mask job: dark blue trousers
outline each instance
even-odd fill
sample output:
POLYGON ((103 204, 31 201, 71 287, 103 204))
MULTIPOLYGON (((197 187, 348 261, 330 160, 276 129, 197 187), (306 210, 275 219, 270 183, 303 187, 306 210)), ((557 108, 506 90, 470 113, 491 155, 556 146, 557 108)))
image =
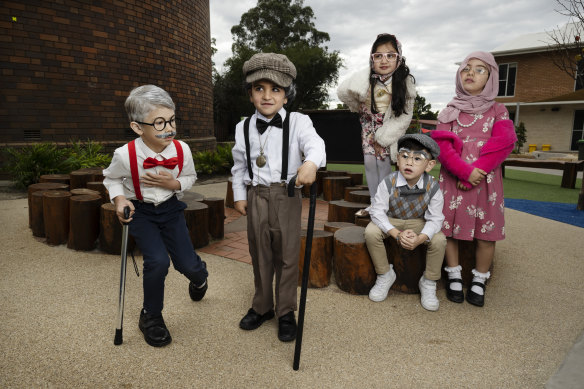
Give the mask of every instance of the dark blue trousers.
POLYGON ((201 285, 207 278, 208 274, 205 263, 195 251, 192 245, 183 212, 187 205, 174 197, 156 206, 151 203, 146 203, 133 200, 135 211, 133 218, 129 225, 129 231, 143 255, 143 284, 144 296, 143 307, 148 312, 154 314, 161 313, 163 306, 165 279, 172 259, 174 268, 185 276, 196 285, 201 285))

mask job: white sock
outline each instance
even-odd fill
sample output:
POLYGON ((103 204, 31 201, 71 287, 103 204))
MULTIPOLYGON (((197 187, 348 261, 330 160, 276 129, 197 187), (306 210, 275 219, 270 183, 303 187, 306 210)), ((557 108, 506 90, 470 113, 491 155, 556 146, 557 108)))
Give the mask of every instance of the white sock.
MULTIPOLYGON (((459 265, 455 267, 449 267, 447 266, 443 269, 447 272, 449 280, 450 279, 462 279, 461 273, 462 267, 459 265)), ((450 284, 450 289, 454 291, 462 291, 462 284, 459 282, 455 282, 450 284)))
MULTIPOLYGON (((483 273, 479 272, 475 269, 473 269, 472 272, 474 276, 472 282, 478 282, 482 284, 485 284, 486 280, 490 277, 490 272, 483 273)), ((479 286, 473 285, 470 290, 479 295, 484 295, 484 289, 479 286)))

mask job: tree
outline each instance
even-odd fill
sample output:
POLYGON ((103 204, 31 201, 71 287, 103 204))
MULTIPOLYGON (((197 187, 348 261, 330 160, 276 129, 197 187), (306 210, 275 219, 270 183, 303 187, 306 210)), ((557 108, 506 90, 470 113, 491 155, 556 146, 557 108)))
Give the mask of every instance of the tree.
POLYGON ((232 27, 231 32, 234 38, 232 49, 233 54, 224 64, 225 72, 216 76, 214 80, 214 107, 216 126, 229 126, 231 130, 241 118, 253 113, 253 107, 243 89, 244 81, 242 70, 243 63, 257 52, 274 52, 284 54, 293 62, 297 70, 296 88, 297 92, 295 100, 287 106, 289 110, 325 108, 328 98, 328 88, 336 84, 339 69, 342 63, 338 51, 330 52, 324 44, 330 39, 328 34, 317 30, 313 22, 314 14, 311 8, 303 6, 303 0, 258 0, 256 7, 252 8, 242 15, 239 24, 232 27))
POLYGON ((412 120, 406 132, 407 133, 416 133, 420 132, 420 128, 421 126, 419 122, 420 119, 431 120, 436 120, 438 115, 438 111, 434 112, 431 111, 431 104, 426 104, 426 99, 418 94, 417 93, 414 102, 413 115, 412 120))
POLYGON ((520 122, 518 126, 515 126, 515 130, 517 137, 515 152, 518 153, 520 152, 527 139, 526 136, 526 130, 525 126, 523 122, 520 122))
POLYGON ((583 42, 584 24, 584 4, 582 0, 555 0, 559 7, 556 12, 569 18, 570 22, 562 27, 547 33, 552 42, 547 46, 552 53, 552 60, 555 66, 576 80, 576 90, 584 88, 584 46, 583 42))

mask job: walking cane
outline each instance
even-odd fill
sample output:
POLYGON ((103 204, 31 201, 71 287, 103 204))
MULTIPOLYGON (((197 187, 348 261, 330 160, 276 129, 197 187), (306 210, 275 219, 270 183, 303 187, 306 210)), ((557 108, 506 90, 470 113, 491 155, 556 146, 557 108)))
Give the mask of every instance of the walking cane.
MULTIPOLYGON (((123 343, 123 317, 125 293, 126 271, 127 254, 128 232, 128 223, 123 223, 122 239, 121 246, 121 271, 120 278, 119 301, 119 305, 117 319, 117 324, 114 341, 114 345, 119 345, 123 343)), ((130 216, 130 207, 126 206, 124 209, 124 219, 128 219, 130 216)))
MULTIPOLYGON (((310 265, 312 240, 313 236, 315 213, 317 185, 315 181, 310 188, 310 198, 309 211, 305 249, 302 280, 300 301, 298 319, 297 337, 295 343, 295 348, 293 366, 293 370, 298 370, 299 366, 303 332, 304 318, 310 265)), ((290 181, 288 187, 288 197, 294 197, 294 184, 296 180, 296 175, 290 181)))

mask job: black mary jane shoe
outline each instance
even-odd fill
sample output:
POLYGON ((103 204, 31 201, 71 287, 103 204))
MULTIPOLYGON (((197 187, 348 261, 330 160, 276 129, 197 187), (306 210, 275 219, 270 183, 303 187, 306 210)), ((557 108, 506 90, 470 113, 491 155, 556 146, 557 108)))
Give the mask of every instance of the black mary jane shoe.
POLYGON ((253 308, 250 308, 245 316, 241 320, 239 324, 240 328, 246 330, 254 330, 261 326, 265 321, 272 319, 275 315, 273 310, 269 310, 269 311, 262 315, 258 314, 253 308))
POLYGON ((479 307, 483 307, 484 305, 484 300, 485 284, 478 282, 471 282, 471 287, 474 285, 481 287, 482 287, 483 291, 483 295, 480 295, 474 292, 469 288, 466 295, 466 300, 471 304, 479 307))
POLYGON ((458 303, 462 303, 464 300, 464 294, 462 290, 458 291, 453 290, 449 287, 453 283, 460 283, 462 286, 462 279, 456 278, 452 279, 447 279, 448 284, 446 289, 446 293, 447 299, 453 302, 458 303))
POLYGON ((161 314, 155 315, 148 314, 143 309, 140 314, 139 324, 139 328, 144 335, 146 343, 154 347, 162 347, 171 343, 172 339, 161 314))
POLYGON ((189 294, 192 300, 195 301, 200 301, 205 295, 208 288, 208 282, 206 279, 203 287, 196 287, 192 280, 189 284, 189 294))
POLYGON ((296 339, 297 329, 296 321, 295 319, 294 312, 290 310, 290 312, 280 317, 279 320, 278 339, 283 342, 288 342, 292 341, 296 339))

